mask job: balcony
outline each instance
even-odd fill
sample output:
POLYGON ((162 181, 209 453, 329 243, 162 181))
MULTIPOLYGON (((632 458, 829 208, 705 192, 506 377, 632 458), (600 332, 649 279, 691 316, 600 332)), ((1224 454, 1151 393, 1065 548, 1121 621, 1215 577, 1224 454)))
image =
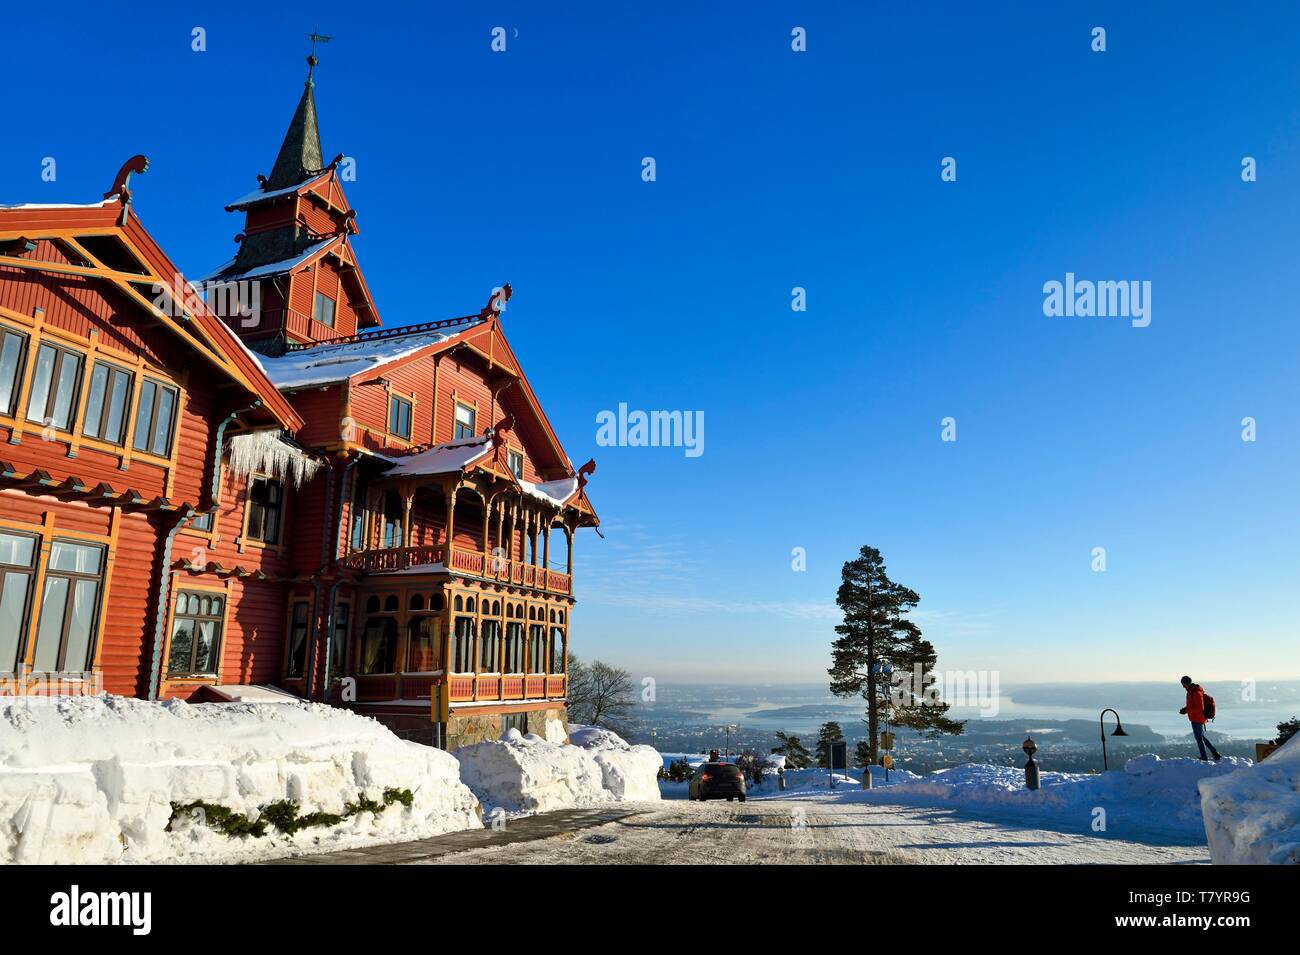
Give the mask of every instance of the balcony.
MULTIPOLYGON (((572 595, 572 579, 570 574, 454 546, 447 567, 454 571, 482 578, 565 595, 572 595)), ((437 545, 425 545, 416 547, 384 548, 353 552, 343 559, 347 566, 369 573, 391 572, 435 564, 444 563, 445 546, 437 545)))

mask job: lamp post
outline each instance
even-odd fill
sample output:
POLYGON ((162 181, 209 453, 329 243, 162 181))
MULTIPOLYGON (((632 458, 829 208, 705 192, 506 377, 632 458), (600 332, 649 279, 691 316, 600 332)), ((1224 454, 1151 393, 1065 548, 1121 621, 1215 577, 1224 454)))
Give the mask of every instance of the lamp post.
POLYGON ((1123 729, 1119 714, 1113 708, 1108 708, 1103 710, 1099 716, 1099 721, 1101 741, 1103 750, 1103 771, 1108 771, 1108 759, 1106 747, 1106 736, 1104 728, 1104 719, 1105 713, 1109 712, 1115 715, 1116 723, 1116 727, 1111 735, 1117 737, 1125 737, 1128 735, 1123 729))
POLYGON ((733 724, 727 724, 724 728, 727 740, 726 747, 726 758, 730 759, 730 735, 738 728, 733 724))
POLYGON ((1027 790, 1036 790, 1040 789, 1040 773, 1038 765, 1033 758, 1038 746, 1030 736, 1022 745, 1022 749, 1026 753, 1028 760, 1024 767, 1027 790))

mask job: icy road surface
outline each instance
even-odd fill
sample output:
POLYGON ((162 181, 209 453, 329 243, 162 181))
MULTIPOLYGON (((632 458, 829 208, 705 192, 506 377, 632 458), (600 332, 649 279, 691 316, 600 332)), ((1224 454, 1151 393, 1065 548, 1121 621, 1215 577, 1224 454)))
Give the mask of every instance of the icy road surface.
POLYGON ((441 854, 436 858, 409 860, 418 864, 691 864, 695 863, 990 864, 1209 863, 1206 846, 1155 845, 1078 832, 1065 832, 961 815, 950 809, 848 802, 806 796, 797 800, 764 799, 744 803, 675 801, 622 806, 637 813, 616 821, 563 831, 545 838, 441 854))

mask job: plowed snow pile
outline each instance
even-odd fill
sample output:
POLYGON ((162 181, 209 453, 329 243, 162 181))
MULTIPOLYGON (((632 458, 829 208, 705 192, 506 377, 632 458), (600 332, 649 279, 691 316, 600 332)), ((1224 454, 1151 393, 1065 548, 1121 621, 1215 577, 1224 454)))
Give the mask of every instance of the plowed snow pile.
POLYGON ((603 787, 617 799, 632 801, 657 801, 661 798, 656 776, 662 764, 662 756, 653 748, 646 745, 630 745, 614 732, 602 728, 570 724, 568 729, 571 742, 587 751, 601 768, 603 787))
MULTIPOLYGON (((499 740, 470 745, 455 750, 461 765, 461 780, 476 793, 486 806, 513 814, 592 806, 622 800, 658 800, 656 777, 661 760, 657 752, 648 746, 631 746, 610 731, 572 725, 569 738, 585 745, 564 745, 510 728, 499 740)), ((548 738, 557 737, 548 725, 548 738)))
POLYGON ((302 851, 413 839, 482 825, 474 795, 459 782, 456 759, 441 751, 400 740, 376 721, 340 709, 308 703, 252 704, 160 704, 112 696, 0 703, 0 864, 186 861, 237 861, 302 851), (227 835, 211 826, 215 812, 207 807, 173 814, 173 804, 201 803, 259 820, 265 807, 290 800, 299 812, 345 814, 349 803, 384 807, 355 812, 333 825, 311 825, 289 836, 269 824, 264 836, 227 835))
POLYGON ((1300 735, 1296 735, 1260 764, 1200 782, 1201 808, 1214 864, 1300 864, 1300 735))

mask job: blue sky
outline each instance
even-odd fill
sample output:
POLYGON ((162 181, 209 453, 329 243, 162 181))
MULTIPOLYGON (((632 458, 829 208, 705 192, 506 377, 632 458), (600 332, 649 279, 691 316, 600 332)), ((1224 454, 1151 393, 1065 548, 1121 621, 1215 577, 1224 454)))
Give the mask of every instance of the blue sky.
POLYGON ((222 4, 218 14, 180 4, 9 6, 3 15, 9 95, 0 149, 0 201, 87 201, 104 192, 122 160, 143 151, 154 165, 134 186, 140 217, 183 268, 197 275, 228 259, 241 221, 221 209, 268 171, 301 88, 310 29, 337 37, 320 51, 317 97, 325 154, 354 156, 361 261, 388 325, 472 312, 501 281, 515 286, 506 329, 573 460, 599 460, 590 489, 606 527, 578 541, 574 650, 665 681, 816 681, 825 676, 840 564, 866 542, 883 550, 893 576, 922 593, 920 621, 946 668, 1000 670, 1004 681, 1299 677, 1296 229, 1300 216, 1300 79, 1292 47, 1300 15, 1288 4, 992 4, 775 4, 631 5, 621 14, 597 4, 463 4, 379 17, 365 4, 222 4), (595 416, 618 406, 705 412, 705 454, 688 459, 679 448, 596 448, 595 416), (1152 282, 1152 322, 1043 316, 1043 284, 1069 272, 1084 278, 1152 282), (957 158, 957 182, 940 181, 942 157, 957 158), (1091 52, 1092 27, 1107 28, 1107 52, 1091 52), (807 28, 807 53, 789 49, 794 26, 807 28), (1241 181, 1242 157, 1256 157, 1258 182, 1241 181), (807 288, 807 312, 790 310, 792 287, 807 288), (494 26, 507 28, 507 52, 489 50, 494 26), (939 440, 943 417, 957 419, 957 442, 939 440), (1258 420, 1258 441, 1240 440, 1244 416, 1258 420), (207 30, 207 52, 190 50, 194 26, 207 30), (1092 572, 1092 548, 1106 547, 1107 571, 1092 572), (58 160, 56 182, 39 178, 45 156, 58 160), (644 156, 656 158, 657 182, 641 181, 644 156), (807 571, 791 571, 793 547, 806 548, 807 571))

